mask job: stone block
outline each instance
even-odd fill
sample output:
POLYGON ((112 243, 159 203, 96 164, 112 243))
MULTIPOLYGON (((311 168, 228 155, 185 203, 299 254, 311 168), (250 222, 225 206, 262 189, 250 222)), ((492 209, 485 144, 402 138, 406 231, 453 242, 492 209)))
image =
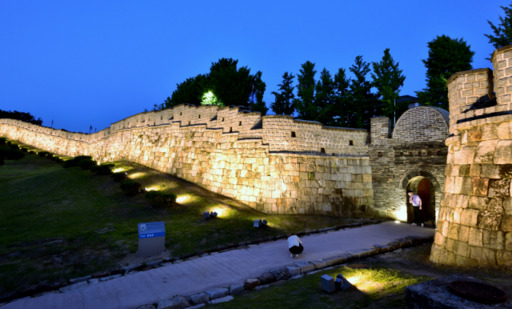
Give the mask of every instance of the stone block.
POLYGON ((491 197, 502 197, 502 198, 510 196, 510 187, 511 183, 510 179, 491 179, 489 182, 489 189, 488 196, 491 197))
POLYGON ((286 268, 288 272, 291 276, 293 276, 301 274, 301 267, 297 266, 287 266, 286 268))
POLYGON ((489 178, 477 177, 472 177, 472 187, 471 189, 467 188, 464 188, 462 192, 467 194, 467 193, 471 192, 473 194, 471 195, 480 196, 487 196, 488 192, 489 182, 489 178))
POLYGON ((314 265, 312 263, 306 262, 299 262, 294 264, 296 265, 294 266, 300 267, 300 273, 306 273, 315 269, 314 265))
POLYGON ((276 277, 273 273, 269 272, 264 272, 258 279, 260 280, 261 284, 268 284, 276 281, 276 277))
POLYGON ((483 245, 483 235, 481 230, 475 227, 473 227, 469 229, 469 245, 478 247, 482 247, 483 245))
POLYGON ((291 276, 286 267, 281 267, 283 268, 274 269, 270 271, 276 278, 277 281, 281 280, 285 280, 291 277, 291 276))
POLYGON ((497 179, 501 178, 500 173, 500 167, 499 165, 489 164, 482 164, 481 166, 481 170, 480 177, 488 178, 493 179, 497 179))
POLYGON ((244 289, 247 290, 253 290, 256 286, 260 285, 260 283, 259 279, 247 279, 244 284, 244 289))
POLYGON ((501 224, 501 230, 505 232, 512 232, 512 215, 505 215, 502 217, 501 224))
POLYGON ((217 304, 226 302, 230 301, 234 299, 234 297, 230 295, 219 298, 215 299, 214 299, 209 302, 209 304, 217 304))
POLYGON ((471 196, 468 203, 468 207, 472 209, 483 210, 485 210, 487 207, 488 199, 487 197, 483 197, 471 196))
POLYGON ((469 232, 470 228, 467 226, 461 225, 459 228, 458 235, 458 239, 459 241, 467 243, 469 240, 469 232))
POLYGON ((508 267, 512 266, 512 251, 498 251, 496 254, 496 258, 498 266, 501 266, 508 267))
POLYGON ((180 309, 185 308, 190 306, 190 304, 186 298, 182 296, 176 296, 172 298, 165 300, 160 300, 157 305, 157 309, 180 309))
POLYGON ((191 302, 193 305, 205 303, 209 301, 210 299, 209 295, 206 293, 200 293, 192 295, 190 297, 191 302))
POLYGON ((323 260, 319 260, 317 261, 313 261, 311 262, 314 266, 315 269, 322 269, 326 267, 327 265, 325 261, 323 260))
POLYGON ((474 159, 474 163, 491 163, 493 162, 497 141, 495 140, 489 140, 487 141, 483 141, 478 145, 474 159))
POLYGON ((498 250, 502 250, 504 247, 504 235, 502 231, 493 231, 483 230, 482 233, 483 243, 484 247, 498 250))
POLYGON ((461 215, 460 224, 472 227, 476 227, 478 222, 478 217, 479 211, 474 209, 463 209, 461 215))
POLYGON ((239 295, 243 293, 245 289, 244 288, 244 284, 234 284, 229 287, 229 293, 232 295, 239 295))
POLYGON ((478 223, 478 227, 483 230, 488 230, 495 231, 499 230, 501 223, 502 218, 502 214, 500 213, 493 212, 489 211, 483 211, 479 213, 478 223))
POLYGON ((214 299, 223 297, 229 295, 229 289, 227 288, 216 288, 214 289, 206 290, 205 292, 212 300, 214 299))
POLYGON ((505 249, 509 251, 512 251, 512 232, 511 234, 510 232, 505 234, 505 249))
POLYGON ((463 146, 459 151, 454 153, 454 163, 457 164, 472 164, 474 161, 474 157, 475 159, 476 152, 475 148, 467 146, 463 146))
POLYGON ((480 247, 470 247, 470 258, 475 260, 478 261, 479 266, 484 267, 492 266, 496 266, 496 251, 491 249, 480 247))
POLYGON ((334 278, 326 274, 321 276, 321 284, 322 290, 328 293, 332 293, 336 291, 335 285, 334 278))
POLYGON ((512 140, 499 140, 496 146, 496 148, 493 162, 500 165, 503 164, 512 164, 512 140))

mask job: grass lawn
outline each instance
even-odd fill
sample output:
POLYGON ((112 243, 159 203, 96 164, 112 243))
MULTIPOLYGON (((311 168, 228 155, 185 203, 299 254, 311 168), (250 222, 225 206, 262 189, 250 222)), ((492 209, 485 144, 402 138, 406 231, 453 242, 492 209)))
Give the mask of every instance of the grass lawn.
POLYGON ((414 284, 427 280, 427 278, 416 276, 386 268, 376 267, 353 268, 349 265, 308 275, 300 279, 290 280, 271 287, 236 297, 229 302, 204 307, 207 308, 336 308, 405 308, 403 299, 405 287, 414 284), (329 295, 321 289, 321 281, 320 277, 325 274, 329 275, 336 279, 337 274, 341 274, 354 285, 347 291, 339 291, 329 295))
POLYGON ((146 188, 174 192, 178 198, 175 206, 165 209, 153 208, 143 195, 127 196, 123 194, 118 183, 109 176, 99 176, 78 167, 63 168, 61 164, 33 154, 26 154, 24 158, 17 160, 5 160, 5 164, 0 167, 0 300, 23 295, 35 290, 65 284, 69 279, 89 275, 99 275, 121 267, 126 257, 135 255, 138 244, 137 223, 145 222, 164 221, 166 228, 166 246, 169 256, 179 257, 202 252, 228 245, 321 228, 356 223, 358 220, 316 216, 276 215, 263 214, 236 201, 207 191, 195 185, 135 164, 116 162, 115 169, 124 171, 133 179, 139 182, 146 188), (265 218, 269 223, 268 228, 256 229, 252 227, 253 220, 265 218), (202 212, 216 210, 219 214, 218 219, 204 220, 202 212))

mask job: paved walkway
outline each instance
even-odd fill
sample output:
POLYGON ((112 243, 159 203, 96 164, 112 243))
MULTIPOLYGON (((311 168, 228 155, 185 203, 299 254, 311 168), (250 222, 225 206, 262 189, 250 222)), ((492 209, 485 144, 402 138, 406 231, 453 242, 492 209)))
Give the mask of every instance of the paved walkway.
POLYGON ((177 295, 188 296, 214 288, 225 287, 235 284, 240 284, 249 278, 257 278, 264 272, 302 262, 325 260, 345 255, 371 251, 374 246, 385 246, 389 243, 407 237, 429 238, 434 235, 435 230, 390 222, 311 235, 302 237, 305 249, 300 258, 291 259, 287 247, 286 239, 249 246, 245 249, 239 249, 210 255, 128 275, 110 280, 86 285, 74 291, 49 293, 38 297, 19 299, 0 307, 4 309, 23 308, 36 308, 40 309, 53 308, 135 308, 141 305, 156 303, 160 300, 169 299, 177 295))

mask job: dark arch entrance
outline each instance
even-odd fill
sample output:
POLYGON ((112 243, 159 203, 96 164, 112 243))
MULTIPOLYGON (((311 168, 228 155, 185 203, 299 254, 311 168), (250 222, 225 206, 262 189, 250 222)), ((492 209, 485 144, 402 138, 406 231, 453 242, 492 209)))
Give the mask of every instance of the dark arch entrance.
POLYGON ((405 196, 407 203, 407 221, 410 223, 414 222, 414 212, 412 207, 408 202, 407 192, 410 191, 421 197, 423 207, 422 212, 425 224, 433 226, 435 225, 436 215, 436 193, 440 195, 440 186, 434 176, 427 172, 420 171, 422 172, 411 172, 404 178, 402 186, 405 190, 405 196))

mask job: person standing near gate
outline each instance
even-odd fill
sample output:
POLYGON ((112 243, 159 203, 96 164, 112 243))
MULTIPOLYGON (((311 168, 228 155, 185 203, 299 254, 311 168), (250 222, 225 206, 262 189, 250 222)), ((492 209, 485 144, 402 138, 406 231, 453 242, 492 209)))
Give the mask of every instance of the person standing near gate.
POLYGON ((421 227, 424 227, 424 223, 422 213, 422 202, 421 198, 417 195, 414 195, 412 191, 411 193, 410 191, 408 192, 409 198, 409 202, 412 204, 414 212, 414 221, 413 225, 420 224, 421 224, 421 227))

